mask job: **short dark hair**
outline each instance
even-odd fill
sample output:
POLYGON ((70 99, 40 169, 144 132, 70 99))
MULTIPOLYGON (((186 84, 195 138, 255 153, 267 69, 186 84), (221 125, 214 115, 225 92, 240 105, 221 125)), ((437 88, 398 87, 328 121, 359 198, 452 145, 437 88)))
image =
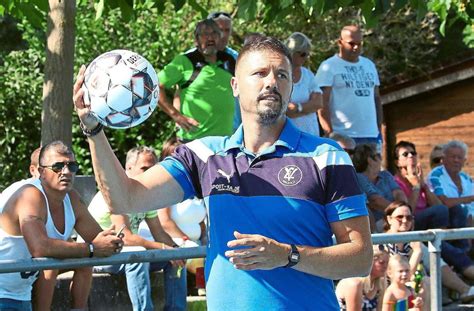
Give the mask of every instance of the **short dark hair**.
POLYGON ((217 12, 212 12, 206 17, 209 19, 217 19, 221 17, 222 16, 229 19, 232 19, 231 15, 229 13, 222 11, 215 11, 217 12))
POLYGON ((375 144, 360 144, 362 145, 357 145, 355 149, 354 150, 353 159, 352 157, 353 163, 355 168, 358 173, 364 172, 367 169, 368 165, 368 160, 369 156, 373 156, 373 155, 377 154, 377 149, 375 144))
POLYGON ((40 151, 38 161, 39 166, 44 165, 43 162, 44 157, 45 153, 49 151, 49 150, 53 150, 62 155, 70 156, 74 156, 74 154, 68 146, 63 142, 59 140, 57 140, 49 143, 43 146, 40 151))
POLYGON ((222 32, 220 28, 218 26, 216 22, 212 19, 206 19, 199 21, 196 26, 194 32, 194 36, 196 40, 201 33, 202 33, 202 29, 206 27, 210 27, 211 28, 220 35, 222 34, 222 32))
POLYGON ((250 40, 244 45, 239 53, 237 60, 236 67, 242 58, 247 54, 254 51, 272 51, 280 54, 286 57, 289 61, 291 66, 293 66, 291 54, 288 49, 281 41, 274 37, 262 35, 261 36, 257 36, 250 40))
POLYGON ((395 146, 394 151, 394 159, 398 159, 399 157, 398 153, 401 148, 412 148, 416 153, 416 148, 414 144, 410 142, 401 140, 403 141, 399 141, 395 146))

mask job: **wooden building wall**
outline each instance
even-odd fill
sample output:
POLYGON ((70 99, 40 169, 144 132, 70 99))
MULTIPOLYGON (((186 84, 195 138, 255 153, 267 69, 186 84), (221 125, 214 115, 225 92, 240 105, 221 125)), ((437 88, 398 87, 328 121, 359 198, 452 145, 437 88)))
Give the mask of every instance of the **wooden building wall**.
POLYGON ((390 169, 394 169, 393 149, 397 141, 404 140, 413 142, 416 146, 425 176, 430 172, 429 155, 433 147, 437 144, 446 142, 452 139, 463 140, 469 147, 468 159, 464 169, 474 178, 474 78, 463 80, 438 89, 402 100, 384 105, 384 116, 386 124, 386 139, 385 150, 387 157, 387 165, 390 169))

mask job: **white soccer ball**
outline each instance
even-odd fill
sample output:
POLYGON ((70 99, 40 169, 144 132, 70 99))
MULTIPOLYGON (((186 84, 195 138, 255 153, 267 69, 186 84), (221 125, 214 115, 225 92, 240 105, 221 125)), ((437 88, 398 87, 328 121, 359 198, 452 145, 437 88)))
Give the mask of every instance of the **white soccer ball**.
POLYGON ((84 101, 86 105, 90 105, 91 113, 97 118, 99 122, 108 127, 116 129, 123 129, 135 126, 145 121, 151 114, 157 106, 159 92, 157 75, 151 64, 143 57, 136 53, 126 50, 114 50, 102 54, 92 61, 85 71, 85 79, 82 87, 84 90, 84 101))

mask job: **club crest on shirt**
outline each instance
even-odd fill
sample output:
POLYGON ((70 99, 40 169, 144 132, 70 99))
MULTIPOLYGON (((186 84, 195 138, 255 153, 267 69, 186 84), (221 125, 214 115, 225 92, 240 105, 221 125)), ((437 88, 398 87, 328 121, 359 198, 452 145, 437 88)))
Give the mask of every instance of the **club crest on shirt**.
POLYGON ((294 165, 287 165, 280 170, 278 174, 278 179, 281 184, 285 186, 294 186, 298 184, 302 179, 302 171, 298 166, 294 165))

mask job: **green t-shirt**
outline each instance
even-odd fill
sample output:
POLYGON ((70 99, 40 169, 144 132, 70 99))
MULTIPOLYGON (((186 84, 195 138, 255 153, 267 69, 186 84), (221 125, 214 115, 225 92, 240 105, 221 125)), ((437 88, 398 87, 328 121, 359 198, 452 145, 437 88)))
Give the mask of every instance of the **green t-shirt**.
MULTIPOLYGON (((109 228, 112 224, 110 216, 111 214, 100 191, 94 197, 90 204, 88 208, 90 213, 99 224, 104 230, 109 228)), ((134 234, 138 234, 138 229, 139 225, 142 221, 146 219, 158 217, 156 210, 151 211, 126 214, 129 218, 130 225, 130 229, 134 234)), ((121 228, 115 228, 116 232, 121 228)))
MULTIPOLYGON (((186 116, 193 118, 199 122, 198 130, 192 132, 188 132, 181 130, 177 133, 179 137, 187 140, 191 140, 208 136, 228 136, 233 133, 234 99, 230 83, 232 76, 229 72, 220 67, 219 68, 220 60, 213 64, 205 64, 197 77, 191 84, 180 91, 181 109, 181 113, 186 116)), ((178 55, 167 65, 158 74, 160 84, 164 85, 165 88, 170 88, 175 85, 181 85, 188 81, 194 70, 192 63, 185 55, 178 55)))

